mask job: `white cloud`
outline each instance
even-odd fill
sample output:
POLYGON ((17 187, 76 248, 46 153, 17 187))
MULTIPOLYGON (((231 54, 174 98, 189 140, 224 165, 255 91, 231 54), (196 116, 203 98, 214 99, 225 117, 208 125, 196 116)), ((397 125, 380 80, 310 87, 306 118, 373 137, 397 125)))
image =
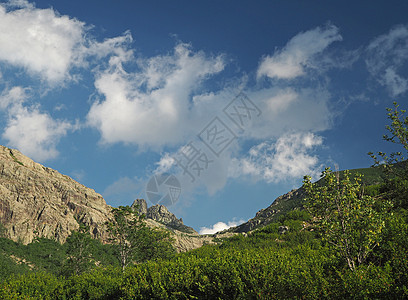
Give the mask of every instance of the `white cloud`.
POLYGON ((236 177, 244 175, 274 183, 292 179, 301 178, 305 175, 317 176, 321 170, 318 157, 309 153, 315 150, 316 146, 322 146, 323 138, 312 133, 294 133, 281 136, 274 144, 272 141, 265 141, 251 148, 248 156, 238 159, 234 159, 230 169, 230 175, 236 177))
POLYGON ((408 26, 401 25, 393 28, 389 32, 374 39, 367 47, 367 53, 366 64, 369 72, 379 83, 387 88, 392 96, 397 96, 404 93, 408 90, 408 79, 403 77, 400 72, 405 65, 406 67, 408 60, 408 26))
POLYGON ((189 113, 192 109, 190 101, 191 96, 206 78, 221 71, 224 67, 222 56, 208 57, 202 52, 193 52, 187 44, 178 44, 175 48, 173 54, 140 60, 139 65, 142 70, 138 73, 127 73, 123 66, 124 61, 118 57, 112 57, 110 67, 98 74, 95 84, 96 89, 104 98, 100 101, 96 101, 92 106, 87 117, 89 125, 98 129, 102 136, 102 143, 114 143, 119 142, 136 144, 142 147, 160 147, 164 145, 175 145, 183 141, 186 136, 193 134, 195 129, 191 126, 191 117, 189 113))
POLYGON ((160 159, 159 162, 156 163, 157 167, 154 173, 157 174, 165 173, 169 171, 174 165, 175 163, 174 159, 169 153, 165 153, 160 159))
POLYGON ((290 89, 285 89, 287 90, 282 90, 278 92, 278 94, 273 96, 270 98, 266 100, 266 104, 267 110, 275 114, 281 113, 287 110, 290 105, 298 98, 298 95, 294 90, 290 89))
POLYGON ((25 107, 21 105, 16 105, 9 111, 10 115, 5 129, 2 135, 4 139, 8 140, 8 145, 16 148, 26 155, 35 160, 39 161, 43 161, 57 157, 58 153, 56 146, 62 136, 66 135, 67 131, 72 127, 68 122, 51 119, 53 118, 46 113, 40 112, 37 107, 25 107))
POLYGON ((309 131, 314 132, 323 131, 329 129, 332 125, 334 114, 329 105, 331 96, 327 88, 323 87, 297 88, 283 87, 279 86, 248 92, 249 99, 256 103, 262 112, 262 115, 258 118, 255 117, 251 127, 246 129, 245 133, 245 137, 251 138, 264 139, 276 138, 287 132, 309 131))
POLYGON ((342 38, 337 27, 333 25, 331 25, 324 28, 319 27, 299 34, 292 38, 282 50, 275 52, 273 56, 267 56, 263 58, 259 66, 257 73, 258 78, 264 76, 271 78, 286 79, 292 79, 305 74, 305 68, 315 67, 313 59, 315 55, 320 53, 326 49, 333 42, 342 40, 342 38))
POLYGON ((230 221, 227 223, 222 222, 218 222, 210 227, 201 227, 199 231, 200 234, 214 234, 221 231, 225 230, 231 227, 237 226, 245 222, 245 220, 241 220, 237 221, 230 221))
POLYGON ((54 120, 49 114, 40 111, 39 107, 35 105, 29 106, 24 106, 26 100, 30 97, 29 90, 21 87, 14 87, 9 89, 5 89, 0 96, 0 110, 4 111, 7 115, 7 121, 1 138, 7 139, 9 146, 19 149, 21 152, 35 160, 42 161, 55 158, 58 154, 56 147, 61 137, 65 136, 67 131, 75 127, 68 122, 59 120, 54 120))
POLYGON ((8 5, 0 4, 0 60, 14 66, 25 68, 30 73, 39 75, 44 80, 52 84, 71 78, 69 72, 72 67, 80 65, 83 61, 84 47, 83 49, 84 37, 84 23, 66 16, 61 16, 52 9, 37 9, 32 5, 25 1, 13 1, 8 5), (6 9, 11 6, 19 6, 19 9, 9 10, 6 9))
POLYGON ((13 87, 10 89, 4 89, 0 95, 0 110, 4 110, 10 107, 11 106, 17 105, 22 103, 29 97, 28 94, 29 89, 25 89, 21 87, 17 86, 18 87, 13 87))

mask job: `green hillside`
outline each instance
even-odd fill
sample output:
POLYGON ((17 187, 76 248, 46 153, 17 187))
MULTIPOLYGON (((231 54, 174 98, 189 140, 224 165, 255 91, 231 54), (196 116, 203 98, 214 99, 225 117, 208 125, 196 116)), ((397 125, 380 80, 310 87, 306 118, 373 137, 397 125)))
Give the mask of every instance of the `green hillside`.
MULTIPOLYGON (((305 190, 301 187, 276 198, 269 207, 266 208, 259 211, 254 218, 234 228, 227 230, 230 232, 248 232, 255 229, 261 228, 273 222, 276 222, 280 217, 293 210, 299 210, 303 209, 302 200, 306 197, 305 190)), ((362 184, 369 192, 377 193, 379 186, 384 183, 385 177, 384 169, 381 165, 376 167, 355 169, 349 170, 351 177, 355 177, 358 173, 362 175, 362 184)), ((343 178, 344 171, 339 171, 339 178, 343 178)), ((323 180, 319 179, 316 184, 323 184, 323 180)))
MULTIPOLYGON (((325 170, 324 178, 313 184, 307 176, 303 186, 277 198, 269 207, 258 212, 255 218, 231 230, 229 238, 220 239, 217 244, 209 244, 190 252, 176 254, 172 251, 169 236, 166 232, 147 228, 130 207, 121 207, 114 210, 114 219, 109 224, 112 243, 106 244, 91 239, 86 228, 71 234, 64 245, 45 239, 38 239, 26 246, 0 237, 0 299, 408 299, 408 163, 391 164, 386 158, 387 164, 367 169, 346 170, 338 173, 325 170), (358 174, 364 175, 360 182, 358 174)), ((408 152, 408 117, 399 122, 394 119, 389 131, 399 138, 399 142, 408 152)))
MULTIPOLYGON (((70 258, 69 247, 44 238, 25 246, 6 239, 0 239, 0 258, 1 268, 0 299, 289 299, 318 299, 375 298, 400 299, 408 297, 408 260, 406 255, 408 248, 408 212, 402 206, 396 206, 389 212, 384 229, 380 235, 381 243, 371 252, 367 261, 350 270, 345 263, 343 256, 330 245, 313 225, 312 218, 306 210, 297 209, 306 195, 304 187, 278 198, 273 207, 281 212, 274 214, 270 223, 248 233, 239 233, 232 237, 220 240, 218 245, 207 245, 192 251, 171 256, 156 258, 130 265, 122 272, 114 245, 103 245, 94 240, 91 263, 79 274, 72 273, 65 262, 70 258)), ((383 184, 380 168, 350 170, 351 177, 360 172, 365 175, 364 186, 383 184)), ((324 186, 324 182, 320 181, 316 186, 324 186)))

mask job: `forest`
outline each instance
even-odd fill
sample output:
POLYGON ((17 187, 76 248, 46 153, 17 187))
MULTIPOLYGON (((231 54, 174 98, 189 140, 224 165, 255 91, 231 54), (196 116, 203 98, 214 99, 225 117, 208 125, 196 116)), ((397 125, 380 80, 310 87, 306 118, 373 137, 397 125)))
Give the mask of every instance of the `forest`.
POLYGON ((408 118, 396 102, 387 112, 390 123, 387 127, 389 134, 382 137, 387 141, 398 144, 402 151, 390 154, 369 152, 376 167, 369 170, 381 179, 378 183, 366 180, 364 174, 352 171, 333 171, 327 168, 318 182, 312 183, 310 177, 305 176, 303 184, 307 196, 302 200, 301 206, 281 214, 276 221, 246 234, 239 234, 185 253, 176 253, 172 247, 170 236, 164 231, 147 228, 143 222, 143 216, 133 215, 128 207, 114 208, 115 220, 108 225, 112 236, 111 244, 104 244, 91 238, 87 228, 83 227, 77 232, 73 232, 64 245, 52 240, 39 238, 27 245, 12 241, 4 237, 0 238, 0 299, 289 299, 408 299, 408 165, 403 155, 408 153, 408 118))

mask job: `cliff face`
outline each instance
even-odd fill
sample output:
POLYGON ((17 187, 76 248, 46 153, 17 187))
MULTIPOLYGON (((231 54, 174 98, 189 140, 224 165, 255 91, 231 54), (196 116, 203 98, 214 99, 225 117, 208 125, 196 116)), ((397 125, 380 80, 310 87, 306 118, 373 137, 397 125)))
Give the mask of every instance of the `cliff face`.
MULTIPOLYGON (((79 228, 79 222, 89 226, 92 236, 106 242, 108 238, 105 223, 113 218, 110 207, 105 201, 101 195, 77 182, 69 177, 35 162, 18 151, 0 146, 0 223, 4 228, 6 237, 27 244, 37 237, 43 237, 53 239, 63 243, 72 231, 79 228)), ((164 206, 156 205, 148 208, 144 199, 136 199, 132 207, 141 214, 145 214, 147 224, 152 227, 159 227, 170 231, 175 241, 174 245, 178 252, 191 250, 200 247, 205 243, 212 243, 213 236, 201 236, 192 228, 187 226, 164 206)))
POLYGON ((162 205, 157 204, 153 206, 152 206, 147 209, 147 212, 146 217, 148 218, 164 224, 169 227, 183 232, 192 233, 197 233, 194 229, 185 225, 184 224, 182 219, 181 218, 179 219, 164 206, 162 205))
POLYGON ((110 208, 101 196, 93 190, 82 185, 67 176, 63 175, 56 171, 36 163, 16 150, 0 146, 0 222, 5 228, 6 236, 16 241, 18 240, 24 243, 29 243, 36 237, 53 238, 63 243, 72 230, 79 229, 78 221, 89 226, 93 236, 102 240, 106 239, 107 235, 104 225, 107 220, 111 218, 110 208))

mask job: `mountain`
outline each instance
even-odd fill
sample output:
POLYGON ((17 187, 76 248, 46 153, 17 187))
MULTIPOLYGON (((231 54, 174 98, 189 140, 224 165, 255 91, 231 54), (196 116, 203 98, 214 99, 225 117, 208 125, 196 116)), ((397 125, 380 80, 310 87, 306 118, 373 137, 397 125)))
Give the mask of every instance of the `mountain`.
MULTIPOLYGON (((105 242, 109 239, 105 223, 113 218, 112 209, 105 201, 102 196, 93 190, 58 172, 33 161, 16 150, 0 146, 0 224, 3 228, 3 235, 13 240, 28 244, 37 237, 43 237, 53 239, 63 243, 72 231, 78 229, 80 223, 89 226, 92 236, 105 242)), ((137 199, 131 207, 143 210, 148 226, 162 228, 170 231, 175 241, 175 246, 178 251, 185 251, 200 247, 205 243, 213 243, 213 236, 201 236, 193 229, 187 226, 164 206, 158 205, 147 208, 146 202, 142 199, 137 199)))
POLYGON ((106 241, 107 235, 104 223, 112 218, 111 209, 106 203, 101 195, 75 181, 67 176, 33 161, 16 150, 0 146, 0 222, 5 228, 7 237, 26 244, 31 242, 35 237, 43 237, 55 239, 63 243, 71 231, 79 228, 79 222, 89 226, 93 237, 106 241))
MULTIPOLYGON (((285 214, 291 210, 302 209, 302 201, 306 195, 304 188, 300 187, 280 196, 273 201, 271 205, 266 208, 262 209, 256 213, 255 217, 242 224, 232 228, 228 229, 228 232, 245 233, 265 226, 273 222, 277 221, 280 216, 285 214)), ((362 182, 364 186, 374 185, 383 182, 383 169, 380 167, 375 167, 373 168, 363 168, 350 170, 350 176, 353 177, 357 174, 363 175, 362 182)), ((340 178, 345 171, 339 171, 340 178)), ((322 178, 317 182, 322 184, 322 178)))
POLYGON ((148 208, 147 207, 147 202, 143 199, 136 199, 131 206, 133 210, 141 214, 145 215, 147 219, 150 219, 165 225, 173 229, 178 230, 182 232, 197 234, 197 232, 192 228, 188 226, 184 225, 182 218, 179 219, 172 213, 163 205, 157 204, 148 208))

